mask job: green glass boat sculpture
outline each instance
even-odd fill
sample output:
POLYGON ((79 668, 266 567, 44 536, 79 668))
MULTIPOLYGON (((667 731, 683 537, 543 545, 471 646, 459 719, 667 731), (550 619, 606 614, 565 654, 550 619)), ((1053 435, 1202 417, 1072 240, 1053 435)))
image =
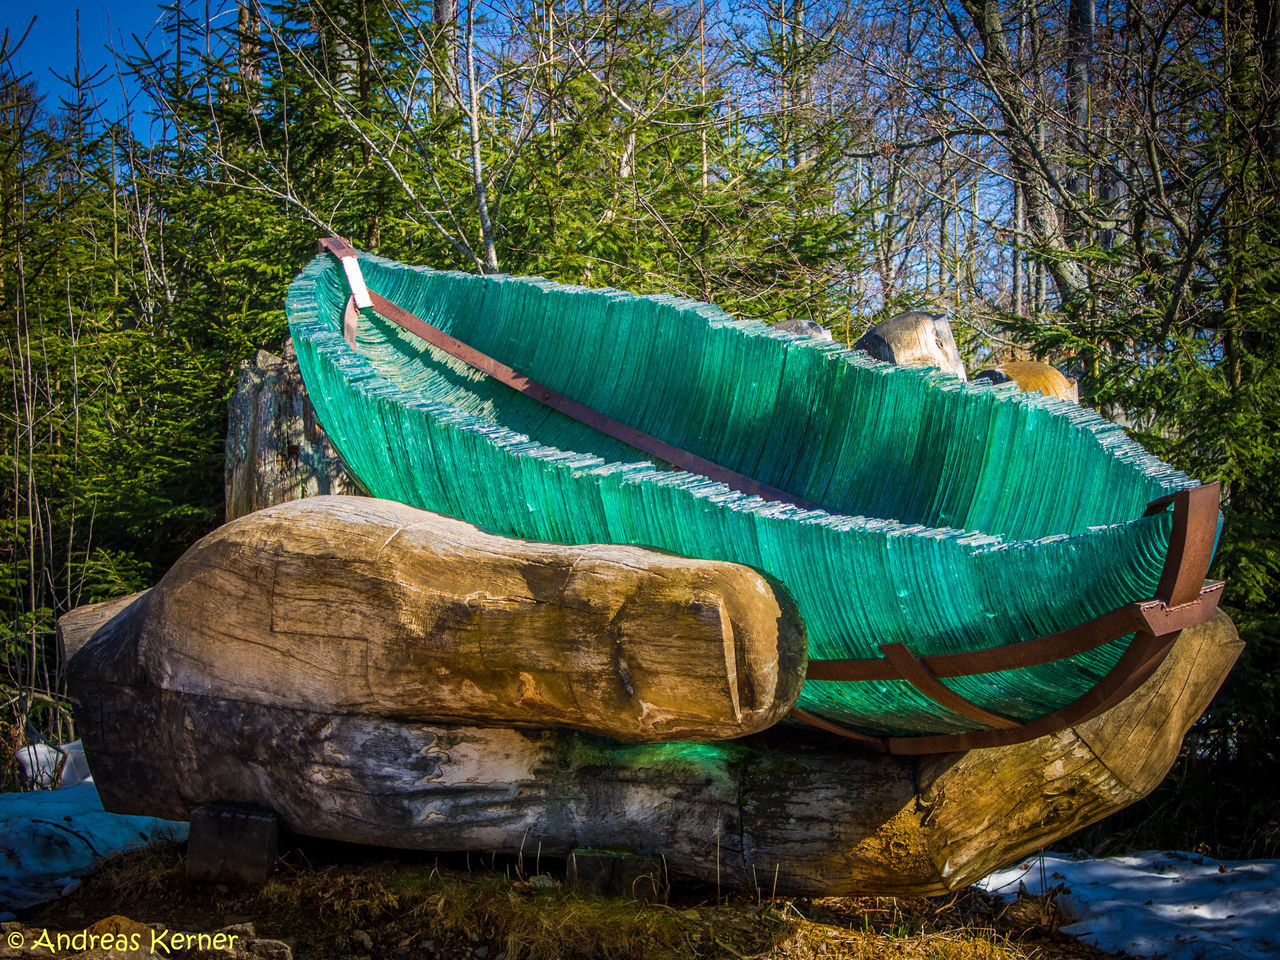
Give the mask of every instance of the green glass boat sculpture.
POLYGON ((705 303, 558 284, 541 279, 442 272, 372 257, 331 238, 291 286, 287 310, 299 363, 320 420, 348 466, 373 495, 456 516, 501 534, 564 543, 625 542, 751 565, 786 586, 804 619, 811 660, 794 717, 876 749, 917 754, 1008 743, 1050 732, 1098 713, 1133 691, 1158 665, 1180 629, 1211 617, 1222 585, 1204 582, 1219 528, 1217 485, 1201 486, 1142 450, 1119 427, 1070 402, 925 370, 894 367, 834 343, 778 332, 705 303))

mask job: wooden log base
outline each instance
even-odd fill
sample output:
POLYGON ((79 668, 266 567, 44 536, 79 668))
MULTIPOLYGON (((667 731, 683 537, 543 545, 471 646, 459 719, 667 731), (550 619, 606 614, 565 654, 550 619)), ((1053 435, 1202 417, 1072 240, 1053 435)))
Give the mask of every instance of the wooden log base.
POLYGON ((622 847, 662 858, 668 871, 732 889, 771 889, 782 895, 935 895, 962 887, 1140 799, 1158 784, 1175 760, 1183 735, 1211 700, 1243 646, 1226 614, 1182 632, 1169 656, 1135 693, 1088 722, 1034 740, 957 754, 911 757, 862 754, 784 726, 742 742, 629 744, 568 730, 530 730, 423 722, 389 716, 360 715, 313 703, 284 705, 160 688, 139 665, 138 625, 146 604, 137 600, 125 607, 103 605, 62 620, 67 649, 80 648, 68 668, 87 755, 106 810, 186 819, 201 804, 222 801, 268 808, 294 833, 408 849, 518 854, 539 847, 543 856, 568 857, 574 849, 622 847))
POLYGON ((243 887, 256 887, 266 882, 278 852, 279 818, 270 811, 216 803, 203 805, 191 811, 186 868, 187 878, 195 882, 228 884, 243 887))

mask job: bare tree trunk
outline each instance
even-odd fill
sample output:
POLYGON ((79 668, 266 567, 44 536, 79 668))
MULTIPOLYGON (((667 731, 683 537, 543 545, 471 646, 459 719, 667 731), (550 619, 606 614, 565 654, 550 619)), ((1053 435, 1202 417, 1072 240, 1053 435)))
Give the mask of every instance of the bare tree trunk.
MULTIPOLYGON (((1127 185, 1131 170, 1128 160, 1122 156, 1115 156, 1112 162, 1113 166, 1100 171, 1098 198, 1105 212, 1106 224, 1098 238, 1100 246, 1104 249, 1110 249, 1115 245, 1117 232, 1119 232, 1126 217, 1127 195, 1127 185)), ((1109 116, 1104 122, 1102 137, 1103 143, 1113 143, 1113 124, 1109 116)))
MULTIPOLYGON (((1069 138, 1075 155, 1066 178, 1066 190, 1081 206, 1087 203, 1092 170, 1083 167, 1083 158, 1088 156, 1095 19, 1095 0, 1070 0, 1067 23, 1067 44, 1066 85, 1067 111, 1070 128, 1069 138)), ((1068 244, 1077 248, 1087 242, 1081 217, 1068 211, 1067 220, 1068 244)))
POLYGON ((489 211, 484 165, 481 150, 481 123, 478 75, 476 69, 474 19, 472 7, 468 6, 466 48, 468 83, 468 126, 473 187, 484 250, 483 273, 494 274, 499 272, 494 230, 489 211))
POLYGON ((1021 185, 1015 180, 1013 184, 1013 198, 1014 240, 1010 254, 1012 279, 1011 310, 1016 315, 1023 315, 1025 306, 1024 275, 1025 269, 1022 246, 1026 227, 1024 200, 1021 185))
POLYGON ((356 98, 359 94, 359 57, 351 42, 352 24, 340 15, 327 19, 329 15, 317 10, 312 19, 313 29, 320 38, 329 35, 333 36, 333 48, 335 61, 331 73, 333 85, 347 98, 356 98))
MULTIPOLYGON (((961 0, 982 46, 979 63, 983 82, 994 94, 1007 131, 1004 142, 1014 175, 1024 186, 1029 231, 1037 246, 1045 252, 1048 270, 1062 299, 1069 301, 1087 290, 1087 278, 1081 265, 1070 256, 1059 204, 1065 192, 1036 133, 1042 110, 1014 63, 1000 9, 995 0, 961 0)), ((957 20, 951 19, 953 29, 962 36, 966 35, 957 20)))
POLYGON ((891 157, 888 162, 888 181, 883 210, 875 213, 878 221, 877 240, 877 267, 880 277, 882 298, 889 298, 894 285, 893 254, 893 237, 897 229, 899 217, 898 209, 901 186, 901 170, 896 159, 891 157))
MULTIPOLYGON (((700 100, 700 106, 705 105, 707 85, 706 63, 705 58, 706 48, 705 9, 702 0, 699 1, 699 62, 698 73, 700 100)), ((707 129, 704 123, 699 130, 700 148, 700 175, 701 199, 705 203, 707 194, 709 171, 707 133, 707 129)))
POLYGON ((808 141, 805 128, 807 122, 810 96, 810 67, 807 56, 808 47, 805 22, 806 18, 805 0, 792 0, 789 26, 792 44, 791 94, 792 161, 793 169, 802 166, 809 161, 808 141))
MULTIPOLYGON (((937 291, 940 297, 948 297, 947 253, 948 235, 947 225, 948 213, 945 199, 939 199, 937 260, 938 264, 937 291)), ((941 176, 945 174, 945 166, 939 172, 941 176)), ((941 186, 945 189, 945 181, 941 186)))
POLYGON ((456 110, 460 108, 459 94, 458 59, 458 0, 434 0, 433 11, 433 21, 437 29, 438 43, 437 83, 440 107, 445 110, 456 110))
POLYGON ((257 39, 261 26, 261 13, 256 0, 241 0, 238 11, 238 67, 242 88, 246 92, 257 89, 260 83, 261 75, 259 59, 261 53, 257 39))
POLYGON ((1035 263, 1035 294, 1034 313, 1038 316, 1043 315, 1047 309, 1048 289, 1048 274, 1045 263, 1038 259, 1035 263))
MULTIPOLYGON (((553 144, 556 140, 557 107, 555 94, 557 53, 555 27, 555 0, 549 0, 547 8, 547 36, 548 102, 546 110, 549 138, 553 144)), ((456 0, 446 0, 452 2, 456 4, 456 0)), ((557 152, 557 165, 559 161, 557 152)))

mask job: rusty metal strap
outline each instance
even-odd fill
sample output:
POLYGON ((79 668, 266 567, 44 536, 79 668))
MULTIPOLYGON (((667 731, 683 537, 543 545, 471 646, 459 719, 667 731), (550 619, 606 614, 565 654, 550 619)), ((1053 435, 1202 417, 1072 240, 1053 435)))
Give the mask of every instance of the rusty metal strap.
MULTIPOLYGON (((1173 504, 1174 518, 1169 547, 1156 598, 1130 603, 1066 631, 1018 643, 958 653, 919 657, 920 664, 934 677, 949 678, 1037 666, 1081 654, 1140 630, 1159 638, 1210 620, 1218 607, 1224 584, 1205 581, 1217 528, 1219 484, 1211 483, 1152 501, 1143 516, 1155 513, 1173 504)), ((806 677, 810 680, 851 681, 908 679, 887 657, 862 659, 809 660, 806 677)))
MULTIPOLYGON (((674 466, 724 484, 735 490, 767 500, 789 503, 805 509, 820 509, 819 505, 783 490, 772 487, 691 453, 614 419, 536 381, 439 329, 369 289, 368 294, 375 313, 495 380, 593 429, 606 434, 640 451, 674 466)), ((355 250, 341 238, 327 238, 320 241, 321 249, 333 254, 345 265, 354 260, 355 250)), ((353 295, 344 312, 344 335, 353 346, 357 312, 353 284, 353 295)))
POLYGON ((885 738, 877 748, 893 754, 915 755, 1003 746, 1045 736, 1086 721, 1113 707, 1131 694, 1154 673, 1174 646, 1178 633, 1156 638, 1140 632, 1113 668, 1097 684, 1076 700, 1057 711, 1012 728, 976 730, 968 733, 907 737, 885 738))
POLYGON ((1020 726, 1018 721, 989 710, 970 700, 943 684, 934 673, 909 651, 905 644, 899 643, 882 644, 880 650, 901 676, 926 697, 958 714, 985 726, 1006 729, 1020 726))
POLYGON ((1049 714, 1021 724, 1007 725, 961 733, 887 737, 873 737, 845 727, 797 707, 792 708, 788 715, 793 719, 872 751, 898 755, 925 755, 1006 746, 1054 733, 1088 720, 1109 709, 1131 694, 1152 675, 1172 649, 1178 636, 1177 632, 1159 638, 1140 631, 1115 666, 1093 687, 1076 700, 1049 714))
MULTIPOLYGON (((1082 654, 1139 630, 1162 636, 1205 622, 1212 617, 1219 604, 1224 584, 1220 582, 1203 583, 1201 595, 1195 601, 1173 607, 1154 599, 1129 604, 1069 630, 1023 642, 959 653, 933 655, 919 658, 921 664, 933 675, 940 678, 960 677, 1035 666, 1082 654)), ((806 678, 810 680, 851 681, 905 679, 895 666, 886 658, 809 660, 806 678)))
POLYGON ((1156 595, 1170 607, 1185 605, 1196 600, 1212 559, 1218 527, 1220 495, 1220 484, 1215 482, 1175 493, 1169 498, 1161 498, 1149 504, 1144 516, 1163 511, 1166 499, 1173 504, 1174 518, 1166 561, 1156 595))
POLYGON ((332 236, 323 238, 318 241, 319 249, 323 252, 329 252, 339 259, 358 256, 358 251, 347 241, 343 237, 332 236))

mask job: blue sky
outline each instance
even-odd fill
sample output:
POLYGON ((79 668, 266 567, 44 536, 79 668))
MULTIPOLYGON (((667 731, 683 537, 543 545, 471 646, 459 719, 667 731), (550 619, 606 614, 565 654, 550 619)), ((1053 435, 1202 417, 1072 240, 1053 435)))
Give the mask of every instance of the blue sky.
POLYGON ((78 10, 82 53, 90 70, 113 63, 107 46, 109 37, 122 52, 134 48, 131 33, 143 38, 153 27, 162 13, 157 3, 122 0, 74 3, 63 0, 16 0, 0 4, 0 28, 9 32, 11 45, 24 32, 34 15, 36 21, 12 64, 18 73, 30 73, 43 92, 53 93, 59 85, 51 71, 66 75, 74 68, 77 15, 78 10))
MULTIPOLYGON (((105 65, 109 79, 99 90, 108 119, 117 114, 122 104, 120 85, 114 80, 114 61, 108 46, 112 43, 121 54, 137 51, 137 39, 145 40, 151 33, 150 50, 163 49, 164 38, 156 23, 164 14, 160 5, 152 0, 0 0, 0 30, 8 30, 11 47, 36 17, 27 37, 10 63, 17 74, 29 74, 48 99, 48 106, 54 107, 63 87, 54 74, 69 75, 74 68, 78 17, 82 55, 89 73, 105 65)), ((216 10, 225 5, 223 0, 210 0, 210 8, 216 10)), ((195 4, 188 2, 183 5, 194 12, 195 4)))

